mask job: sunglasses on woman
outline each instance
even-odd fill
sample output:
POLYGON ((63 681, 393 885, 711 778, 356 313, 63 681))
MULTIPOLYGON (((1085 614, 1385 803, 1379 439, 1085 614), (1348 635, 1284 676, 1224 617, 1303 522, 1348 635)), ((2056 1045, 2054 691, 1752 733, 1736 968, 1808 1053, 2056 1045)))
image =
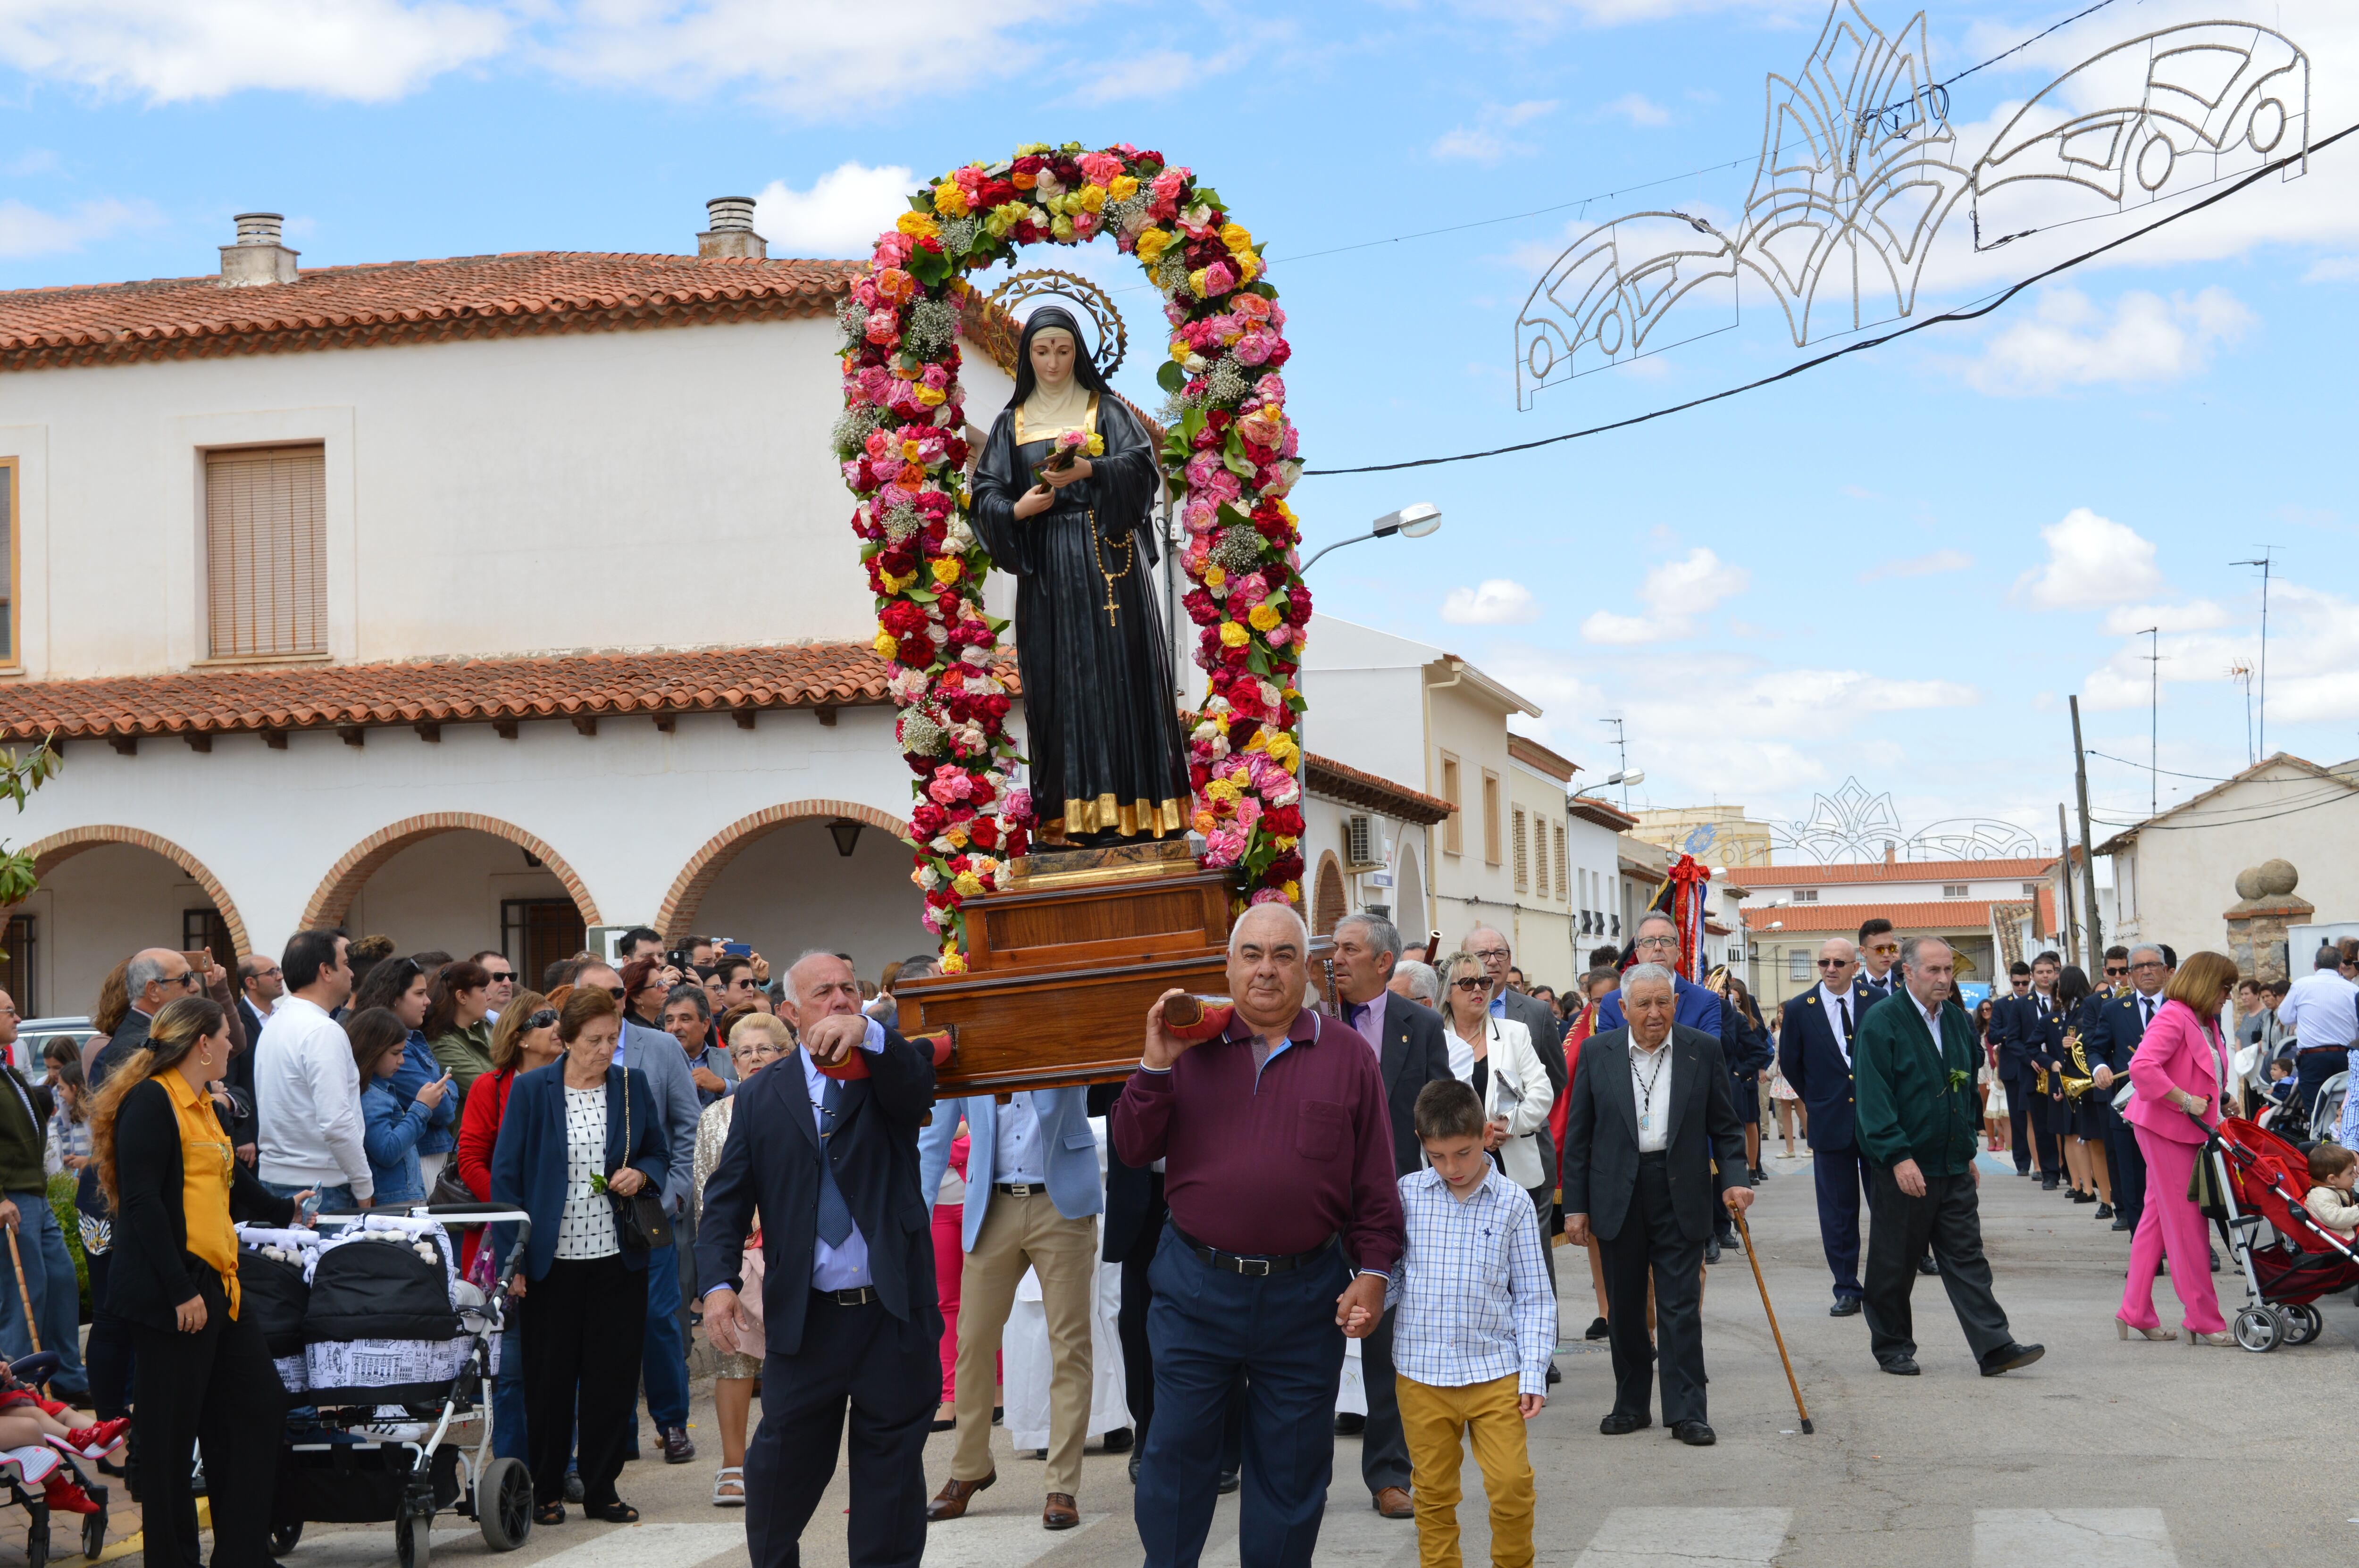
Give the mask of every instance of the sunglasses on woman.
POLYGON ((559 1014, 556 1010, 544 1008, 532 1013, 526 1022, 527 1032, 536 1031, 553 1026, 559 1022, 559 1014))
POLYGON ((1480 977, 1462 977, 1451 982, 1453 989, 1469 991, 1490 989, 1490 982, 1487 979, 1480 977))

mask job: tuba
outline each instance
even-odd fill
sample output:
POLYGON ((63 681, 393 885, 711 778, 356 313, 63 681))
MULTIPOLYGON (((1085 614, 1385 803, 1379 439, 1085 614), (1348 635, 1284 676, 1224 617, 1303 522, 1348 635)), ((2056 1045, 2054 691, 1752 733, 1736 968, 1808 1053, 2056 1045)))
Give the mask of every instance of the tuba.
POLYGON ((2082 1040, 2077 1029, 2068 1029, 2066 1035, 2066 1048, 2073 1071, 2065 1071, 2060 1074, 2062 1089, 2067 1100, 2077 1101, 2093 1087, 2093 1077, 2086 1062, 2082 1040))

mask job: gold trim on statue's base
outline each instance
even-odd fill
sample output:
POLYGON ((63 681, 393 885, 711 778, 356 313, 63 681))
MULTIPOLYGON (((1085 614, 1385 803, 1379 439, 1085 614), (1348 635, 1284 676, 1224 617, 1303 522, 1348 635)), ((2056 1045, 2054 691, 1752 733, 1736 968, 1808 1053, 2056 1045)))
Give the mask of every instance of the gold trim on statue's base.
POLYGON ((1200 867, 1183 838, 1101 848, 1038 852, 1015 860, 1009 863, 1007 885, 1011 891, 1033 891, 1082 884, 1119 882, 1194 873, 1200 867))
POLYGON ((1157 805, 1143 798, 1121 805, 1110 791, 1092 800, 1068 798, 1063 804, 1063 815, 1041 823, 1035 838, 1050 846, 1069 838, 1110 830, 1125 838, 1157 838, 1186 833, 1190 824, 1186 803, 1169 798, 1157 805))

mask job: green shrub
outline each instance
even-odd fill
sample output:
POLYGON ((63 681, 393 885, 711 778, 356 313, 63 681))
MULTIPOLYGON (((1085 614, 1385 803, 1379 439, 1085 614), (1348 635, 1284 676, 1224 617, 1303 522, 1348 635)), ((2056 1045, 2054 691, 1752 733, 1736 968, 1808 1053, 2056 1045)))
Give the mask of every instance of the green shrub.
POLYGON ((49 1178, 47 1190, 49 1203, 75 1266, 81 1303, 81 1322, 92 1321, 87 1262, 83 1252, 75 1202, 78 1186, 78 1175, 72 1173, 61 1173, 49 1178))

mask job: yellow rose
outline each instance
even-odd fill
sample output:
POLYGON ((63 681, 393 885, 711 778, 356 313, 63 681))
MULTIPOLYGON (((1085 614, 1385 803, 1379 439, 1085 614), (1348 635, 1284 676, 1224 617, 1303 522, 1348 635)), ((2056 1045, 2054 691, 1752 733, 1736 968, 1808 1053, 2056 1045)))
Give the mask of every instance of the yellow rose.
POLYGON ((1249 633, 1245 626, 1234 621, 1223 621, 1219 626, 1219 637, 1223 645, 1232 647, 1242 646, 1249 640, 1249 633))
POLYGON ((1174 242, 1176 237, 1171 231, 1156 226, 1141 231, 1136 242, 1136 255, 1143 264, 1153 265, 1174 242))
POLYGON ((1225 579, 1225 569, 1215 564, 1206 566, 1203 575, 1203 580, 1206 586, 1216 589, 1223 586, 1225 579))
POLYGON ((1011 200, 994 207, 985 221, 986 229, 996 237, 1005 237, 1016 223, 1025 221, 1028 214, 1028 207, 1023 202, 1011 200))
POLYGON ((1115 177, 1109 184, 1108 194, 1113 200, 1121 201, 1129 200, 1139 189, 1139 181, 1132 175, 1123 174, 1115 177))
POLYGON ((913 211, 906 211, 899 215, 896 226, 897 232, 916 238, 924 238, 939 234, 938 226, 930 216, 913 211))
POLYGON ((956 219, 966 216, 970 210, 970 204, 963 189, 953 181, 946 178, 933 189, 932 203, 936 211, 944 217, 956 219))
POLYGON ((1071 219, 1060 211, 1049 225, 1053 239, 1061 242, 1071 242, 1074 237, 1074 230, 1071 219))
POLYGON ((1206 292, 1207 268, 1196 268, 1187 274, 1190 290, 1200 298, 1209 297, 1206 292))
POLYGON ((1278 836, 1272 838, 1272 846, 1278 852, 1282 854, 1295 848, 1299 840, 1293 837, 1278 836))
POLYGON ((1106 189, 1093 183, 1087 183, 1073 194, 1072 200, 1082 210, 1093 213, 1101 212, 1109 196, 1106 189))
POLYGON ((890 633, 879 632, 872 645, 879 656, 889 661, 897 656, 897 640, 890 633))
POLYGON ((1104 455, 1104 448, 1103 436, 1094 433, 1089 435, 1085 449, 1086 455, 1093 458, 1104 455))
POLYGON ((962 897, 978 897, 984 890, 981 880, 973 871, 957 873, 952 882, 953 889, 962 897))
POLYGON ((1233 258, 1238 270, 1241 284, 1251 284, 1266 268, 1266 265, 1257 257, 1248 253, 1236 255, 1233 258))
POLYGON ((1257 729, 1243 749, 1247 754, 1265 751, 1271 734, 1266 729, 1257 729))
POLYGON ((923 406, 931 407, 940 405, 946 400, 947 393, 943 390, 920 385, 915 388, 915 397, 923 406))
POLYGON ((1203 793, 1207 799, 1219 803, 1232 802, 1240 797, 1240 787, 1234 779, 1223 777, 1208 781, 1203 793))
POLYGON ((947 586, 958 580, 963 569, 960 561, 953 557, 941 557, 932 561, 929 568, 931 575, 938 584, 947 586))
POLYGON ((1234 255, 1249 251, 1253 243, 1251 234, 1241 225, 1232 222, 1223 225, 1219 232, 1219 237, 1223 244, 1234 255))
POLYGON ((1270 604, 1265 603, 1254 607, 1248 614, 1248 622, 1256 632, 1268 633, 1281 623, 1283 618, 1276 607, 1270 604))
POLYGON ((967 832, 961 827, 951 827, 944 835, 945 839, 952 845, 954 849, 964 849, 969 841, 967 832))
POLYGON ((1272 731, 1269 735, 1266 750, 1271 758, 1283 765, 1289 764, 1299 753, 1299 747, 1291 735, 1284 731, 1272 731))
POLYGON ((1299 881, 1289 881, 1284 884, 1282 891, 1289 903, 1299 904, 1301 901, 1301 891, 1299 881))
POLYGON ((968 971, 968 962, 963 955, 953 948, 945 948, 939 962, 940 972, 946 975, 962 974, 968 971))

